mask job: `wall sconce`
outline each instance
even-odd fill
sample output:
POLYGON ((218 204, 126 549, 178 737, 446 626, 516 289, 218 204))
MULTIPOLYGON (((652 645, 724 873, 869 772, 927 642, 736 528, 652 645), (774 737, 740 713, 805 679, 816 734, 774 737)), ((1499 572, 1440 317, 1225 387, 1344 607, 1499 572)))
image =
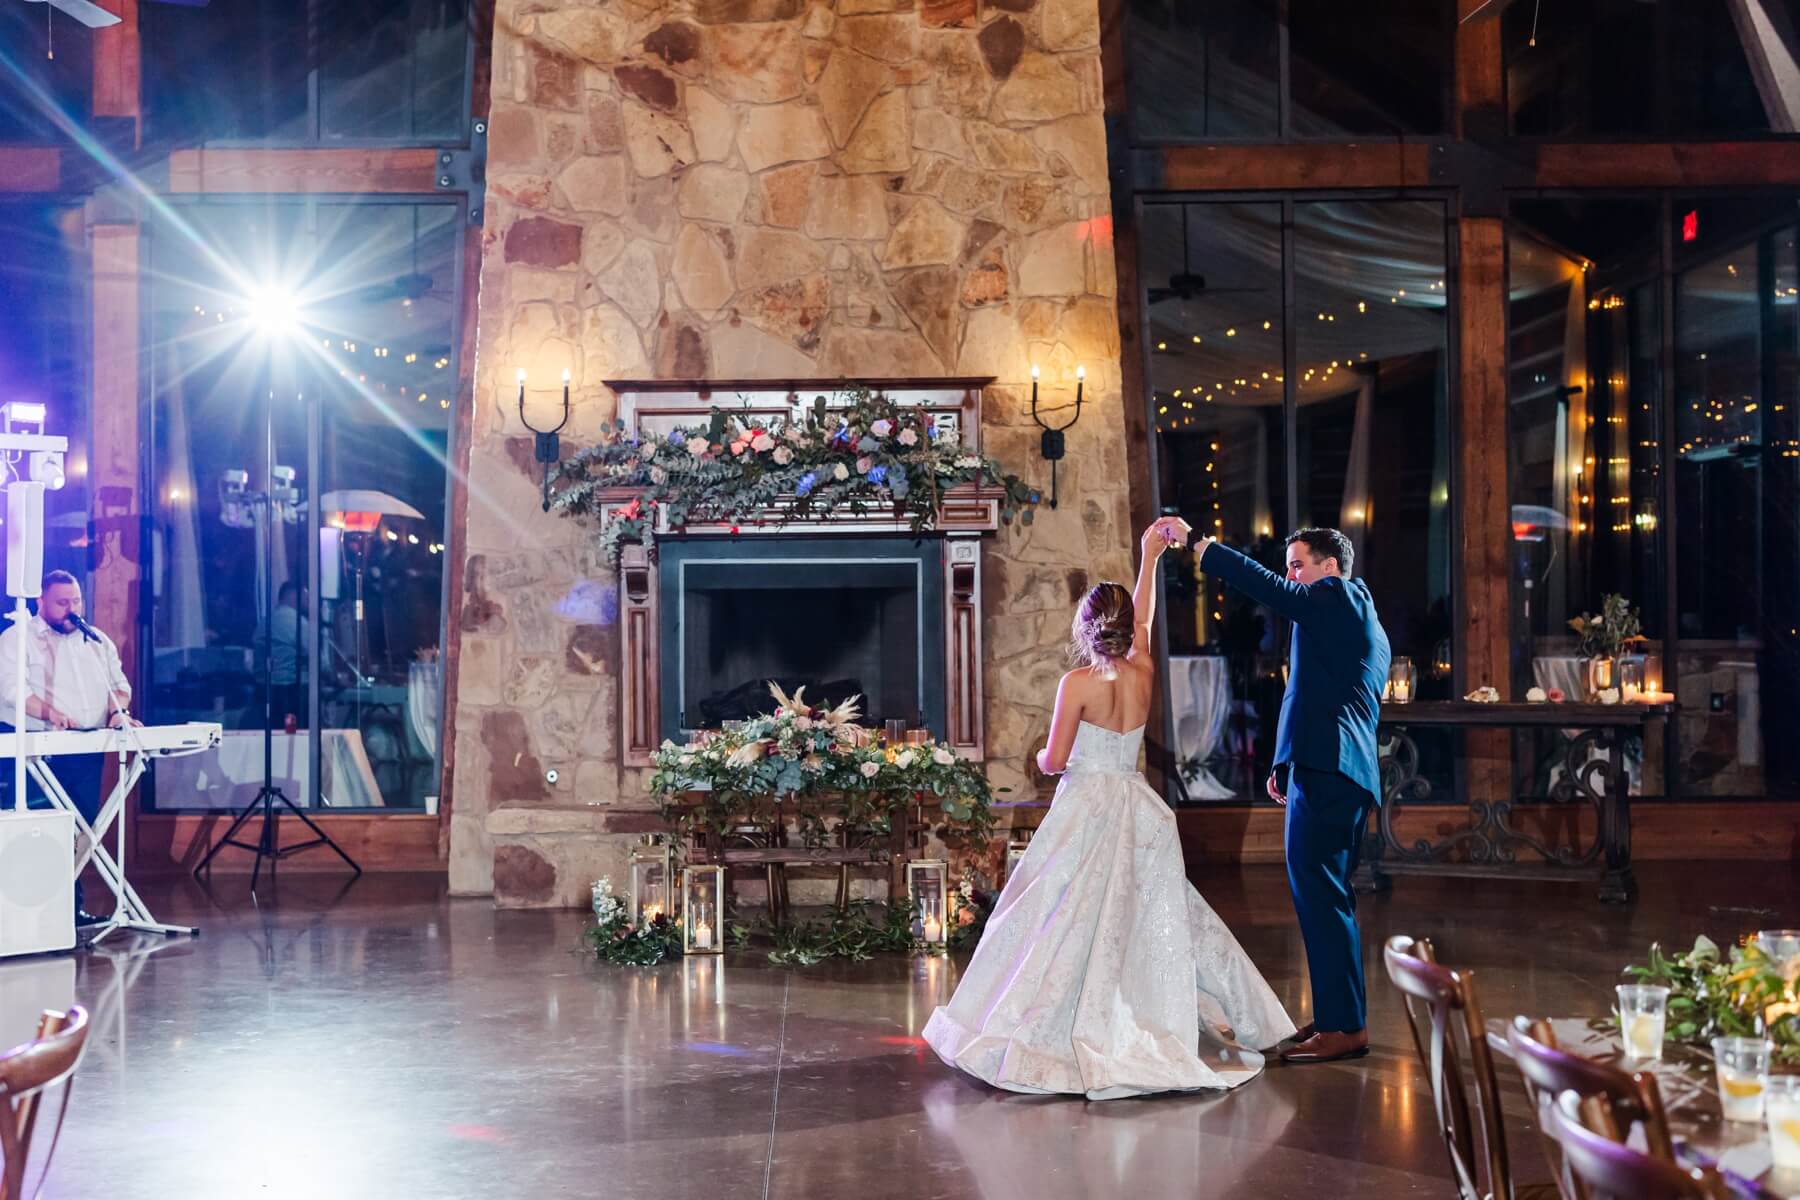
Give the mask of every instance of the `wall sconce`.
POLYGON ((570 401, 569 391, 570 371, 565 367, 562 372, 562 419, 555 427, 546 431, 538 430, 526 419, 524 410, 526 371, 521 367, 517 371, 519 418, 525 428, 534 434, 534 460, 542 466, 542 509, 548 513, 550 506, 550 482, 553 466, 560 461, 560 440, 558 435, 569 419, 570 401))
POLYGON ((1049 505, 1054 510, 1057 506, 1057 464, 1064 456, 1066 451, 1064 432, 1078 422, 1083 396, 1085 368, 1081 366, 1076 367, 1076 388, 1073 416, 1063 425, 1054 427, 1045 423, 1039 415, 1039 367, 1034 363, 1031 368, 1032 383, 1031 402, 1033 420, 1044 430, 1041 439, 1041 456, 1051 464, 1052 476, 1049 505))

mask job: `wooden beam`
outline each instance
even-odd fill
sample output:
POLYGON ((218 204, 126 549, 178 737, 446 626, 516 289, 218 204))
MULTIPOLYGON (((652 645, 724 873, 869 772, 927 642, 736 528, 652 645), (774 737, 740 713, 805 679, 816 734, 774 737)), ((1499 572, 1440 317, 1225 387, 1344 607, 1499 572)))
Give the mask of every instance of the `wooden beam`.
POLYGON ((93 31, 93 109, 93 116, 126 119, 132 122, 132 149, 141 145, 142 126, 141 47, 138 0, 109 0, 109 10, 120 18, 117 24, 93 31))
POLYGON ((1700 188, 1800 186, 1800 155, 1790 142, 1746 141, 1734 142, 1584 144, 1547 144, 1536 147, 1535 185, 1547 188, 1700 188))
POLYGON ((61 151, 54 147, 18 146, 0 146, 0 193, 47 193, 59 191, 62 186, 61 151))
MULTIPOLYGON (((1507 438, 1507 271, 1505 221, 1497 211, 1471 215, 1466 194, 1457 227, 1457 254, 1453 269, 1457 336, 1456 371, 1451 393, 1455 406, 1453 472, 1457 537, 1454 554, 1458 620, 1454 630, 1455 687, 1458 695, 1484 685, 1496 688, 1503 699, 1511 699, 1510 519, 1507 438)), ((1458 24, 1455 46, 1455 130, 1461 138, 1482 144, 1497 145, 1506 134, 1501 23, 1497 18, 1458 24)), ((1462 749, 1466 768, 1462 778, 1469 799, 1496 801, 1511 795, 1511 737, 1504 731, 1467 733, 1462 749)), ((1458 0, 1459 19, 1480 8, 1480 0, 1458 0)), ((1499 197, 1487 188, 1489 203, 1499 197)))
POLYGON ((175 151, 169 158, 169 192, 176 194, 227 193, 430 193, 436 191, 437 152, 429 148, 373 149, 199 149, 175 151))
POLYGON ((1198 146, 1174 146, 1133 152, 1133 163, 1139 189, 1157 191, 1247 191, 1309 189, 1413 188, 1445 185, 1446 180, 1432 176, 1433 145, 1428 142, 1400 140, 1376 143, 1229 144, 1198 146))

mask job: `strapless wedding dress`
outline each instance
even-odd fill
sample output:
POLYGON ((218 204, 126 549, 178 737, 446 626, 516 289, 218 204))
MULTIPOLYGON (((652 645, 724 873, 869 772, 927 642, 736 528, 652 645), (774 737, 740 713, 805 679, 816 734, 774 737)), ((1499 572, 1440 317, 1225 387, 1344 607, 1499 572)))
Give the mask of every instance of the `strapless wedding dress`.
POLYGON ((1135 769, 1144 729, 1121 733, 1082 722, 1050 811, 1004 889, 950 1003, 935 1010, 922 1035, 945 1062, 998 1088, 1020 1092, 1082 1094, 1093 1101, 1175 1090, 1228 1089, 1253 1079, 1264 1067, 1262 1053, 1295 1032, 1295 1025, 1234 937, 1186 877, 1174 814, 1135 769))

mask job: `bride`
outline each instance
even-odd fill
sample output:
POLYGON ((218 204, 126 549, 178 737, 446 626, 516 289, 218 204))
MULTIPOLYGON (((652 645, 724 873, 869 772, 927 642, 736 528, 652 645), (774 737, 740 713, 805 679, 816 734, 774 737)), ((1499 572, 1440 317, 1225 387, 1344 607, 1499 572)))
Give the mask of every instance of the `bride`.
POLYGON ((1072 651, 1080 666, 1061 678, 1047 744, 1036 760, 1045 773, 1063 774, 1050 811, 1000 895, 981 940, 949 1004, 935 1010, 922 1035, 945 1062, 994 1086, 1018 1092, 1082 1094, 1094 1101, 1173 1090, 1234 1088, 1262 1069, 1262 1053, 1295 1034, 1295 1026, 1229 930, 1187 880, 1173 812, 1135 770, 1156 674, 1151 649, 1156 563, 1171 542, 1172 517, 1145 530, 1135 594, 1110 581, 1091 588, 1074 617, 1072 651))

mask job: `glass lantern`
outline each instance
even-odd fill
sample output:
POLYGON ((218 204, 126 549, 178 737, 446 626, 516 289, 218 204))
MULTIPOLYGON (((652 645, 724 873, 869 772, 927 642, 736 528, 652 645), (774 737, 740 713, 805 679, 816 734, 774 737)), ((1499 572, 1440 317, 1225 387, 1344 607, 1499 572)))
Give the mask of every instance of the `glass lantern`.
POLYGON ((906 863, 907 896, 912 915, 911 929, 915 939, 929 946, 943 946, 948 944, 948 863, 942 860, 919 860, 906 863))
POLYGON ((628 919, 634 927, 651 923, 659 914, 673 920, 675 916, 673 889, 674 874, 671 846, 652 835, 631 850, 629 861, 630 885, 628 899, 628 919))
POLYGON ((1397 704, 1408 704, 1414 699, 1416 688, 1416 672, 1412 660, 1406 656, 1396 656, 1391 661, 1387 684, 1383 698, 1387 702, 1397 704))
POLYGON ((687 955, 723 953, 726 872, 723 865, 688 866, 683 873, 683 949, 687 955))
POLYGON ((1663 660, 1660 654, 1645 654, 1642 660, 1643 668, 1645 700, 1652 703, 1668 703, 1673 697, 1665 690, 1664 681, 1663 660))
POLYGON ((1642 701, 1647 690, 1645 664, 1641 657, 1629 657, 1618 660, 1618 682, 1621 700, 1628 703, 1642 701))

